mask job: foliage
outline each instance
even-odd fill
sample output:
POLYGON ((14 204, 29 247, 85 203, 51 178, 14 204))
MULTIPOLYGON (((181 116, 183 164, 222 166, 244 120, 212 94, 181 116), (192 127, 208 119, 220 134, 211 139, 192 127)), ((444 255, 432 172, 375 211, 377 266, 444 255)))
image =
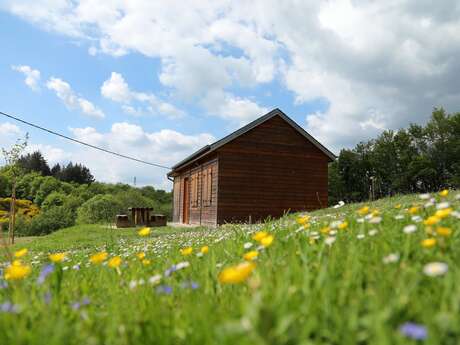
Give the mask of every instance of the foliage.
POLYGON ((45 235, 53 232, 57 230, 71 226, 75 223, 75 219, 70 209, 63 206, 58 206, 56 207, 52 207, 46 211, 42 212, 37 216, 31 219, 30 222, 24 222, 20 228, 18 228, 18 234, 25 236, 34 236, 45 235))
POLYGON ((123 211, 123 206, 119 200, 112 195, 108 194, 102 195, 97 195, 87 201, 78 209, 77 214, 77 222, 81 224, 111 223, 113 223, 115 216, 119 213, 123 211))
POLYGON ((433 111, 430 121, 424 126, 412 124, 408 129, 402 129, 396 132, 388 130, 383 132, 378 138, 359 144, 352 150, 346 149, 342 150, 337 160, 329 165, 329 196, 331 204, 335 204, 338 200, 353 201, 360 201, 367 200, 373 190, 375 198, 402 193, 427 192, 437 190, 448 187, 455 188, 460 186, 460 113, 448 114, 441 108, 433 111))
MULTIPOLYGON (((37 205, 33 204, 30 200, 16 199, 15 202, 15 211, 19 219, 20 217, 26 222, 30 221, 30 220, 38 215, 40 211, 37 205)), ((0 198, 0 223, 4 224, 8 223, 11 198, 10 197, 6 198, 0 198)))
POLYGON ((95 181, 93 176, 88 168, 80 164, 74 164, 70 161, 67 165, 62 167, 59 165, 54 166, 52 170, 55 177, 62 181, 67 182, 72 182, 80 184, 90 184, 95 181))
POLYGON ((23 155, 19 158, 18 163, 24 171, 28 173, 33 172, 38 172, 43 176, 47 176, 51 175, 51 171, 49 166, 46 160, 40 151, 34 151, 33 153, 29 153, 25 155, 23 155))
POLYGON ((0 299, 4 305, 0 318, 0 344, 95 344, 282 344, 456 344, 460 333, 458 318, 458 299, 460 227, 459 216, 460 202, 452 190, 448 196, 395 196, 365 205, 350 204, 338 209, 319 210, 299 219, 293 214, 265 224, 221 226, 218 230, 166 228, 152 231, 150 237, 139 238, 135 229, 110 229, 96 225, 81 225, 18 244, 14 249, 28 248, 30 252, 21 259, 25 265, 31 265, 32 273, 20 281, 6 282, 7 288, 0 289, 0 299), (235 285, 226 285, 220 275, 232 266, 232 274, 238 274, 237 267, 249 251, 259 252, 248 275, 234 276, 235 285), (424 220, 442 210, 446 214, 446 202, 452 211, 427 233, 423 222, 416 222, 414 216, 424 220), (420 325, 426 337, 424 341, 412 341, 405 330, 408 323, 420 325), (118 256, 122 265, 92 264, 88 258, 100 252, 107 254, 106 262, 118 256), (270 246, 261 248, 264 237, 254 236, 261 228, 275 237, 270 246), (50 267, 49 253, 65 252, 67 259, 50 267), (423 247, 422 240, 435 238, 436 244, 429 248, 423 247), (441 226, 452 230, 450 235, 440 235, 435 231, 441 226), (403 229, 416 229, 408 233, 403 229))

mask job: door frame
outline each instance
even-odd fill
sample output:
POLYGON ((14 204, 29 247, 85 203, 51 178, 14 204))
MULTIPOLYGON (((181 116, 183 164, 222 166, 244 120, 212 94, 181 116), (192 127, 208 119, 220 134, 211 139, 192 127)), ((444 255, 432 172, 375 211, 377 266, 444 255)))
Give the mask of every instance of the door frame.
POLYGON ((183 206, 183 212, 182 223, 187 224, 191 223, 190 222, 190 178, 185 176, 183 184, 184 183, 183 189, 184 193, 183 198, 183 203, 182 208, 183 206))

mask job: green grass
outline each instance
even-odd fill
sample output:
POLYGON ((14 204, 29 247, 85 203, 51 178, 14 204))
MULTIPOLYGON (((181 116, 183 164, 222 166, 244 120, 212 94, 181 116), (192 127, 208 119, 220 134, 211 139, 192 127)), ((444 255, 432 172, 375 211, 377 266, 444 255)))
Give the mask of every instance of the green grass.
MULTIPOLYGON (((0 344, 307 344, 416 344, 398 331, 400 324, 410 321, 424 325, 429 333, 425 344, 458 344, 460 340, 460 221, 454 213, 442 220, 440 224, 453 230, 450 237, 437 236, 438 244, 430 249, 423 248, 419 242, 427 237, 423 223, 415 223, 406 210, 414 204, 422 205, 427 202, 413 195, 380 200, 368 205, 380 211, 381 223, 360 222, 356 210, 364 205, 353 204, 337 209, 326 209, 311 213, 310 228, 299 230, 295 214, 259 226, 228 225, 215 229, 166 228, 153 231, 148 238, 140 238, 134 229, 114 230, 94 225, 69 228, 41 238, 34 238, 16 245, 15 250, 24 246, 30 249, 24 260, 33 266, 31 275, 0 290, 0 304, 9 301, 19 306, 18 313, 0 312, 0 344), (253 242, 252 250, 258 246, 251 238, 255 230, 266 230, 276 237, 271 246, 261 250, 253 273, 242 284, 230 285, 219 283, 218 276, 224 267, 243 262, 244 243, 253 242), (48 259, 48 253, 66 250, 69 259, 58 266, 42 285, 37 284, 37 276, 48 259), (111 256, 120 255, 124 261, 119 274, 113 268, 89 264, 88 255, 105 249, 111 256), (325 239, 329 236, 318 231, 337 220, 346 220, 349 225, 345 230, 338 230, 333 245, 327 245, 325 239), (435 261, 446 263, 449 269, 446 274, 436 277, 425 276, 423 269, 426 264, 435 261), (186 260, 190 266, 167 276, 163 273, 172 265, 186 260), (385 264, 382 259, 391 253, 399 253, 400 260, 385 264), (137 252, 144 252, 151 263, 145 267, 136 256, 137 252), (417 224, 417 231, 407 235, 401 230, 408 224, 417 224), (194 247, 194 255, 183 257, 179 250, 188 246, 194 247), (195 255, 203 245, 209 245, 209 252, 202 257, 195 255), (158 274, 162 276, 159 285, 149 283, 149 278, 158 274), (88 298, 89 304, 75 308, 74 303, 88 298), (166 286, 173 288, 171 293, 161 293, 166 286), (198 284, 196 289, 189 288, 191 282, 198 284), (369 230, 378 230, 374 236, 369 235, 369 230)), ((460 202, 452 191, 447 198, 453 210, 460 211, 460 202)), ((436 212, 435 207, 421 208, 417 215, 424 219, 436 212)))

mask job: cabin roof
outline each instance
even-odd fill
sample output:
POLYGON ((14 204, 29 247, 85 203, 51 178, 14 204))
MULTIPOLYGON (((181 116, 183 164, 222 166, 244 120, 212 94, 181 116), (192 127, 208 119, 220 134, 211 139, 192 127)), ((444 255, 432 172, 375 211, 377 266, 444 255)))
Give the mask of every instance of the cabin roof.
POLYGON ((276 108, 234 132, 211 144, 205 146, 200 149, 173 166, 171 171, 168 176, 172 175, 175 171, 192 163, 215 151, 219 148, 270 119, 276 116, 279 116, 283 119, 320 150, 332 161, 336 159, 336 156, 301 127, 284 113, 280 109, 276 108))

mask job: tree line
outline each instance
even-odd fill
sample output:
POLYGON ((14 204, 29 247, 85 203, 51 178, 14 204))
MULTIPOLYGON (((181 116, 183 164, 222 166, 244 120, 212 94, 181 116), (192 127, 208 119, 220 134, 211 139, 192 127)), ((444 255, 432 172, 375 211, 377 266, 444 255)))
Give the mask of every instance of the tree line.
POLYGON ((20 155, 15 164, 8 164, 0 168, 0 226, 3 221, 5 227, 10 219, 11 207, 11 201, 15 206, 17 235, 37 235, 46 234, 62 228, 76 224, 101 223, 112 223, 116 214, 126 214, 129 207, 152 207, 156 213, 166 214, 170 219, 172 204, 172 193, 149 186, 137 188, 127 184, 118 183, 114 184, 97 182, 88 168, 81 164, 69 163, 65 165, 57 164, 50 168, 45 158, 41 152, 37 151, 32 153, 20 155), (14 195, 15 199, 10 198, 14 195))
POLYGON ((442 108, 434 108, 430 120, 424 125, 412 124, 406 129, 401 129, 397 131, 386 130, 375 139, 359 143, 352 149, 342 149, 336 161, 329 165, 329 201, 331 205, 341 200, 348 202, 356 202, 398 194, 428 192, 435 191, 445 188, 460 188, 460 113, 449 114, 442 108))

